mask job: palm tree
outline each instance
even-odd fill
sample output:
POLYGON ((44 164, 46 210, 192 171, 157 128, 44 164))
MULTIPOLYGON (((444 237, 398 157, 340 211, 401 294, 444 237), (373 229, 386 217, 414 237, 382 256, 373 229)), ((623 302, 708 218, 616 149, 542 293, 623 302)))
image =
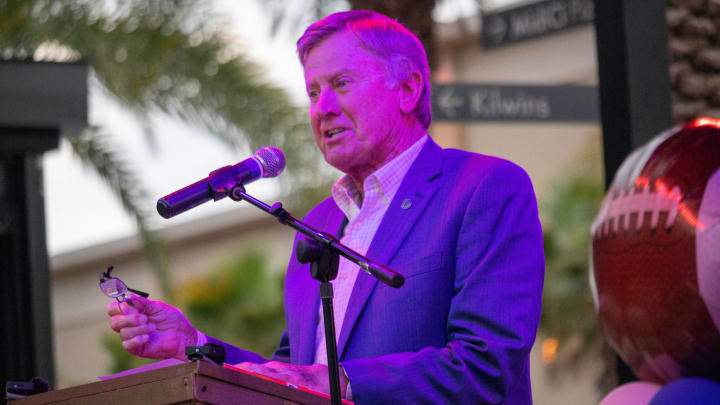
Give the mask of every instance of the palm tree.
MULTIPOLYGON (((417 35, 424 46, 427 54, 431 71, 436 65, 436 48, 434 36, 435 21, 433 19, 433 11, 439 4, 456 2, 457 0, 353 0, 313 0, 305 3, 301 10, 288 8, 286 0, 268 0, 261 3, 272 16, 272 33, 277 33, 283 23, 292 27, 304 27, 314 21, 322 18, 333 12, 345 9, 364 9, 373 10, 396 19, 417 35)), ((485 11, 492 2, 488 0, 474 0, 479 13, 485 11)), ((302 32, 292 32, 293 36, 302 32)))
MULTIPOLYGON (((298 10, 287 8, 287 2, 281 0, 271 0, 263 3, 264 7, 272 14, 272 32, 276 33, 283 23, 295 27, 304 27, 316 20, 320 19, 333 12, 348 8, 357 9, 367 9, 376 11, 398 20, 415 33, 424 45, 432 67, 434 63, 435 46, 433 41, 434 23, 432 16, 432 12, 437 2, 436 0, 419 0, 415 1, 403 0, 393 1, 371 0, 315 0, 305 3, 304 7, 298 10)), ((299 34, 293 31, 293 35, 299 34)))
MULTIPOLYGON (((147 125, 152 113, 161 112, 207 129, 232 148, 255 148, 269 143, 285 150, 292 173, 284 176, 285 189, 308 191, 324 179, 319 168, 321 160, 310 139, 304 111, 289 103, 286 92, 262 80, 257 67, 233 47, 220 19, 211 12, 212 1, 172 0, 127 0, 105 1, 63 0, 0 0, 0 59, 23 59, 63 61, 85 61, 91 68, 91 80, 147 125)), ((113 149, 106 129, 100 125, 86 129, 67 138, 76 156, 101 176, 120 200, 124 208, 135 220, 139 232, 166 296, 171 299, 171 289, 158 241, 147 226, 148 211, 143 206, 146 194, 124 157, 113 149)))

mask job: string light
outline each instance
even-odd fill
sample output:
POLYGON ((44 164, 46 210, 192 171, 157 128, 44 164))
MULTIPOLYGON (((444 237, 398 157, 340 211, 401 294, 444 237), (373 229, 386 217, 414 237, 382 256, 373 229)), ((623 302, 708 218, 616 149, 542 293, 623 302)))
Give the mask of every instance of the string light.
POLYGON ((541 354, 543 363, 547 364, 551 364, 556 360, 559 343, 558 338, 550 337, 543 340, 541 347, 541 354))
POLYGON ((689 124, 691 127, 712 126, 718 128, 720 128, 720 119, 716 119, 707 117, 700 117, 695 120, 689 124))

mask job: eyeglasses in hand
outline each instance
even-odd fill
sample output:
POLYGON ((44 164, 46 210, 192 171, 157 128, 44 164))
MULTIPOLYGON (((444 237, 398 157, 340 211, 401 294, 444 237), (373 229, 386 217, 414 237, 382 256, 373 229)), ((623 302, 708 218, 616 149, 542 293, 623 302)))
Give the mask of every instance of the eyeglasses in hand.
POLYGON ((128 287, 123 281, 116 277, 112 277, 111 273, 115 266, 110 265, 107 270, 100 275, 100 279, 99 286, 102 292, 107 296, 111 298, 115 298, 118 302, 122 302, 129 301, 127 296, 129 291, 145 298, 149 298, 149 293, 144 292, 134 289, 128 287))

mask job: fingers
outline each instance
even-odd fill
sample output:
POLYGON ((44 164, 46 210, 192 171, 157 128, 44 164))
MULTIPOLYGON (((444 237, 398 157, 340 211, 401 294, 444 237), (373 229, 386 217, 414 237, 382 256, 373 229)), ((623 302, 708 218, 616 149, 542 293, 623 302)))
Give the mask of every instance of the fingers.
POLYGON ((120 308, 120 303, 116 301, 110 301, 107 306, 107 314, 110 316, 122 315, 124 314, 120 308))
POLYGON ((133 296, 128 298, 123 302, 112 301, 108 304, 107 308, 107 312, 109 316, 123 315, 128 315, 140 312, 144 312, 146 306, 145 303, 133 296))
POLYGON ((148 322, 148 317, 145 313, 149 306, 148 302, 145 298, 134 295, 132 295, 123 302, 111 301, 107 307, 107 314, 111 317, 110 321, 110 325, 113 330, 117 332, 124 328, 139 326, 148 322))
POLYGON ((136 327, 142 325, 147 324, 147 316, 139 313, 128 315, 115 315, 110 318, 110 328, 116 332, 120 332, 122 329, 136 327))
POLYGON ((139 355, 143 355, 143 347, 149 340, 149 335, 143 334, 144 335, 139 335, 129 340, 124 340, 122 343, 123 348, 127 351, 132 354, 139 355))
POLYGON ((161 301, 154 301, 135 295, 131 295, 126 301, 126 302, 119 305, 124 314, 129 314, 128 310, 133 313, 138 312, 146 314, 151 321, 160 322, 164 322, 180 318, 184 319, 184 316, 180 310, 161 301))
MULTIPOLYGON (((131 307, 133 312, 139 312, 148 314, 149 313, 148 309, 149 305, 152 301, 140 296, 134 294, 130 294, 124 302, 120 304, 121 309, 125 310, 130 310, 131 307)), ((127 311, 123 313, 128 313, 127 311)))
POLYGON ((197 341, 198 332, 185 317, 181 311, 161 301, 152 301, 136 295, 131 295, 124 302, 120 303, 114 301, 108 304, 107 312, 110 317, 110 328, 120 334, 123 346, 126 350, 132 354, 144 357, 159 358, 173 357, 184 360, 184 347, 190 345, 194 345, 197 341))
POLYGON ((144 335, 148 335, 156 330, 155 324, 151 323, 146 323, 138 326, 121 328, 119 331, 120 336, 123 341, 130 340, 138 336, 144 335))
POLYGON ((317 378, 322 375, 327 376, 327 367, 319 364, 311 366, 299 366, 277 361, 271 361, 263 364, 245 362, 234 365, 236 367, 258 374, 277 379, 323 392, 328 392, 327 381, 317 378))
POLYGON ((268 369, 261 364, 260 364, 248 362, 243 362, 241 363, 235 364, 235 367, 241 368, 241 369, 255 373, 261 374, 265 374, 264 372, 268 369))

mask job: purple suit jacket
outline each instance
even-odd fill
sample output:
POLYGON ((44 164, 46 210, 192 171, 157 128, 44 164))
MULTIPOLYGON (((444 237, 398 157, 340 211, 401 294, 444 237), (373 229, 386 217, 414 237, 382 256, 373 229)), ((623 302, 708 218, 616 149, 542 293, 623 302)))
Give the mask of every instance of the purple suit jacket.
MULTIPOLYGON (((534 341, 541 311, 541 295, 544 272, 542 237, 532 185, 526 173, 519 167, 505 160, 453 149, 444 150, 429 140, 409 170, 385 215, 366 255, 370 259, 388 265, 406 277, 405 285, 399 289, 388 287, 364 272, 359 273, 350 298, 338 344, 339 358, 352 384, 353 400, 358 404, 403 403, 451 404, 472 403, 530 404, 529 353, 534 341), (410 208, 401 208, 405 199, 411 202, 410 208)), ((319 303, 318 282, 311 278, 308 266, 298 263, 293 252, 288 268, 285 285, 285 304, 287 328, 272 359, 303 365, 313 364, 319 303)), ((305 219, 312 227, 333 234, 340 228, 344 216, 331 198, 314 207, 305 219)), ((265 362, 259 355, 228 346, 228 364, 244 361, 265 362)))

